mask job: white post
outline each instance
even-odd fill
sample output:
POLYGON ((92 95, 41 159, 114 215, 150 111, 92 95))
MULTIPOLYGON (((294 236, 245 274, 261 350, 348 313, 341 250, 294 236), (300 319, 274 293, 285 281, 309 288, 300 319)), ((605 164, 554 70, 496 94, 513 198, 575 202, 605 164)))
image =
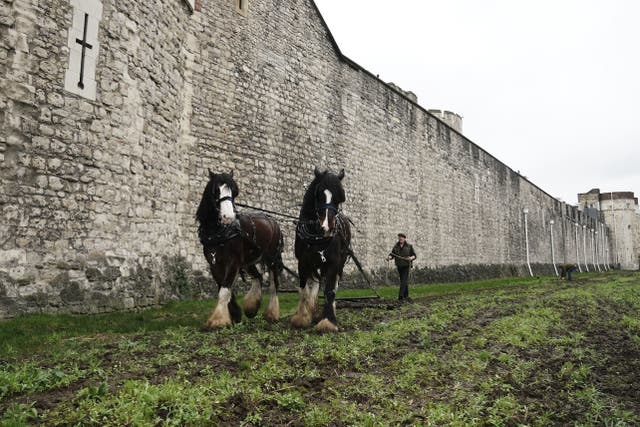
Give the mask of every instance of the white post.
POLYGON ((528 209, 526 208, 524 209, 523 210, 524 218, 525 236, 526 256, 526 260, 527 264, 530 274, 531 278, 533 275, 532 269, 530 263, 529 245, 528 238, 528 225, 527 221, 528 209))
POLYGON ((603 271, 607 271, 605 256, 605 248, 603 239, 604 235, 602 228, 603 223, 599 223, 598 225, 599 237, 600 259, 601 267, 603 271))
POLYGON ((595 255, 593 241, 593 229, 589 228, 589 232, 590 240, 589 238, 590 244, 590 254, 592 263, 592 267, 594 272, 596 271, 595 259, 595 255))
POLYGON ((579 246, 578 233, 578 229, 580 226, 576 221, 575 226, 575 235, 576 255, 576 262, 580 273, 582 273, 582 269, 580 265, 579 256, 579 246))
POLYGON ((610 243, 609 234, 611 233, 607 233, 605 236, 606 246, 607 253, 607 257, 609 264, 609 268, 612 269, 613 269, 613 265, 612 255, 610 249, 610 243))
POLYGON ((611 269, 608 256, 609 252, 607 242, 607 229, 606 225, 602 222, 602 236, 604 252, 604 257, 607 271, 611 270, 611 269))
POLYGON ((551 247, 551 249, 552 263, 554 268, 555 274, 557 277, 559 275, 558 272, 555 261, 554 243, 553 230, 554 220, 550 220, 549 224, 550 224, 551 247))
MULTIPOLYGON (((597 229, 594 229, 594 261, 596 265, 598 271, 602 271, 600 267, 599 257, 599 253, 598 236, 599 233, 597 229)), ((597 228, 597 224, 596 222, 596 226, 597 228)))
POLYGON ((611 211, 613 220, 614 232, 614 243, 615 249, 614 247, 615 261, 614 266, 618 265, 620 261, 618 246, 617 241, 617 228, 615 212, 614 207, 613 196, 613 192, 610 193, 611 205, 611 211))
POLYGON ((585 266, 586 272, 589 272, 588 263, 588 259, 586 249, 586 225, 584 225, 582 226, 583 232, 582 231, 583 237, 583 250, 585 266))

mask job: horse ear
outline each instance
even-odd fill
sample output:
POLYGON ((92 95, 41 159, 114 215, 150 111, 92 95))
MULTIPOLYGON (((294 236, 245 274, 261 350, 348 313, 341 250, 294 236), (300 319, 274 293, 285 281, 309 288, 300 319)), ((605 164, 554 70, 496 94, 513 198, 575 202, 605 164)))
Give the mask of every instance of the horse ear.
POLYGON ((214 173, 209 169, 208 168, 209 174, 209 178, 212 179, 215 177, 215 173, 214 173))
POLYGON ((344 178, 345 174, 344 168, 342 169, 341 169, 338 175, 339 180, 342 180, 344 178))
POLYGON ((314 174, 317 178, 318 177, 322 174, 321 173, 317 166, 315 166, 314 169, 314 174))
POLYGON ((231 171, 230 169, 229 175, 232 179, 234 174, 233 168, 231 171))

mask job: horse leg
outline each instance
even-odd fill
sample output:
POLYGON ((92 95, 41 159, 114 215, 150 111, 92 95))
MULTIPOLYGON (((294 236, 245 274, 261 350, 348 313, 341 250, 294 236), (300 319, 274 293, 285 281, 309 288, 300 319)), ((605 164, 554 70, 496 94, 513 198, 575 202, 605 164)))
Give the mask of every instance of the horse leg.
POLYGON ((280 315, 280 310, 279 299, 277 293, 279 286, 279 269, 276 267, 272 267, 269 274, 270 278, 270 284, 269 289, 270 295, 269 302, 267 308, 264 313, 264 317, 267 321, 271 322, 275 322, 279 321, 280 315))
POLYGON ((325 301, 322 318, 316 326, 316 330, 320 332, 334 332, 338 331, 336 313, 335 298, 338 282, 338 274, 331 269, 326 276, 324 293, 325 297, 325 301))
POLYGON ((242 319, 242 310, 236 300, 236 297, 234 292, 232 291, 231 295, 231 299, 229 303, 229 308, 230 316, 234 324, 235 323, 240 323, 242 319))
POLYGON ((248 268, 248 272, 256 279, 252 281, 252 285, 248 293, 244 295, 243 304, 243 309, 247 318, 254 318, 260 307, 262 299, 262 290, 263 280, 262 276, 257 269, 255 265, 253 265, 248 268))
POLYGON ((216 329, 231 325, 233 321, 238 323, 241 319, 241 311, 235 300, 235 296, 230 289, 237 274, 239 269, 237 267, 232 269, 228 269, 223 273, 216 268, 212 268, 212 273, 217 282, 220 283, 219 288, 218 301, 216 306, 209 318, 207 324, 207 329, 216 329))
POLYGON ((317 308, 317 304, 319 288, 320 288, 320 283, 315 281, 308 285, 309 289, 309 309, 312 315, 316 312, 317 308))
POLYGON ((232 299, 232 294, 229 288, 224 286, 219 286, 218 301, 216 306, 207 321, 207 328, 211 330, 231 325, 232 323, 229 307, 229 304, 232 299))
POLYGON ((296 328, 307 328, 311 323, 313 313, 311 310, 311 293, 309 287, 306 286, 307 279, 306 272, 304 272, 299 269, 300 284, 299 295, 300 297, 298 306, 291 320, 292 326, 296 328))

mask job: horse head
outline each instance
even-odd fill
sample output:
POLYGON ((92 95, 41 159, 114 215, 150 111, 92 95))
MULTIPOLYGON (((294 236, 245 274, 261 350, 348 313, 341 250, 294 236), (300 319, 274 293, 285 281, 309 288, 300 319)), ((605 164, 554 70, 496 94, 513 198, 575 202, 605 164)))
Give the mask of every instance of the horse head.
POLYGON ((345 201, 345 193, 341 182, 345 175, 344 168, 336 175, 326 170, 322 173, 316 167, 314 171, 315 177, 311 187, 314 187, 313 192, 313 207, 319 223, 326 236, 330 236, 334 231, 336 226, 336 216, 339 209, 339 205, 345 201))
POLYGON ((233 178, 233 172, 216 174, 209 170, 209 181, 205 188, 200 205, 198 208, 196 215, 201 224, 206 222, 214 218, 222 224, 227 225, 232 223, 236 219, 234 199, 239 195, 239 190, 237 185, 233 178))

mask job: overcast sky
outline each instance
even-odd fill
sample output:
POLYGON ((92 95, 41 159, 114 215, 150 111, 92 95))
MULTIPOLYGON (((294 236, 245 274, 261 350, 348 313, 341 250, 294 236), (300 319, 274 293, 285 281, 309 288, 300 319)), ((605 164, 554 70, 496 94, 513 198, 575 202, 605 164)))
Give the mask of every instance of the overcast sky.
POLYGON ((573 204, 577 204, 577 194, 597 187, 603 191, 640 191, 640 0, 438 0, 350 0, 315 0, 343 54, 382 79, 415 92, 422 107, 448 109, 463 116, 463 132, 468 138, 552 195, 573 204))

